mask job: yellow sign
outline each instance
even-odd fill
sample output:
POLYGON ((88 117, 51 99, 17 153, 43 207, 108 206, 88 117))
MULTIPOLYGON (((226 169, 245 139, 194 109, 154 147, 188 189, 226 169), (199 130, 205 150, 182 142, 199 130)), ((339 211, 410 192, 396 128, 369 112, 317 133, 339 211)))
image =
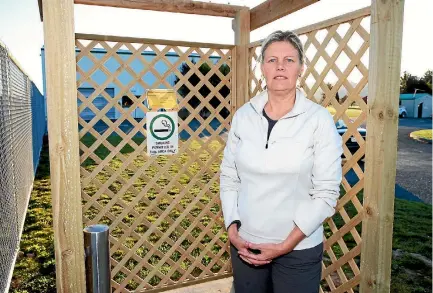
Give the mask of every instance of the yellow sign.
POLYGON ((173 109, 177 107, 177 99, 174 90, 170 89, 152 89, 148 91, 147 96, 149 107, 154 111, 161 108, 166 109, 173 109))

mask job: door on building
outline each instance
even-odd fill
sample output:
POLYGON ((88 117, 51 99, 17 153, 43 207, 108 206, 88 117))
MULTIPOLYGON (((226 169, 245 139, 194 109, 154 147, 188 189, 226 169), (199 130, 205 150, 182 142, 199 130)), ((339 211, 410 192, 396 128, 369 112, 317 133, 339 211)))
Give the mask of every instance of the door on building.
POLYGON ((422 115, 423 107, 423 103, 420 103, 418 106, 418 118, 422 118, 423 116, 422 115))

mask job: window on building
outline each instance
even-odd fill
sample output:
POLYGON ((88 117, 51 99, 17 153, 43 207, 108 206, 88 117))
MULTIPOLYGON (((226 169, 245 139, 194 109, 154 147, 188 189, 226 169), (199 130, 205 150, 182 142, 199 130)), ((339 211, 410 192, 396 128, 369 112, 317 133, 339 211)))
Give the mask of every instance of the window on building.
POLYGON ((125 108, 129 108, 133 103, 133 102, 130 98, 129 96, 122 96, 122 107, 125 108))

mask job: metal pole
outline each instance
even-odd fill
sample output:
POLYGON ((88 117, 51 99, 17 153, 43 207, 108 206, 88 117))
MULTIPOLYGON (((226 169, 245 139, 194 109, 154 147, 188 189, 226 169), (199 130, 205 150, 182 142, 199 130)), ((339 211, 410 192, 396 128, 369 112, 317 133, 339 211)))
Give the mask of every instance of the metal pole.
POLYGON ((86 256, 85 260, 86 268, 86 285, 88 293, 109 293, 110 291, 111 270, 109 248, 109 226, 97 224, 89 226, 84 229, 84 236, 85 252, 86 256))

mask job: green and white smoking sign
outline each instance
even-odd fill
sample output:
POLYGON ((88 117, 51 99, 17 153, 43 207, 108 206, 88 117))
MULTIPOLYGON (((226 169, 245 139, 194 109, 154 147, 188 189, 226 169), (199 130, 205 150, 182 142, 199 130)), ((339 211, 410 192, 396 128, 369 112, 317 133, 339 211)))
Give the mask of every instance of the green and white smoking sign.
POLYGON ((149 156, 166 155, 172 155, 178 153, 178 112, 149 112, 146 114, 147 124, 147 147, 149 156))

